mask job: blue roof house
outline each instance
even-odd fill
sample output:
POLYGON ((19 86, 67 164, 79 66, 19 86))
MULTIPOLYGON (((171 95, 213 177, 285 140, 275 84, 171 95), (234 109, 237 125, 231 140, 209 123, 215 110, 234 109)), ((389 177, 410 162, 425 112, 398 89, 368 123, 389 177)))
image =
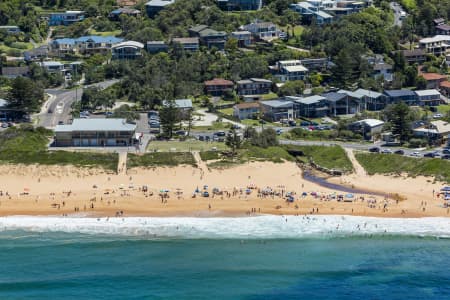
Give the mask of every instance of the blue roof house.
POLYGON ((403 102, 410 106, 415 105, 417 105, 417 94, 410 90, 406 90, 400 89, 402 90, 385 90, 384 93, 386 96, 389 104, 398 103, 403 102))

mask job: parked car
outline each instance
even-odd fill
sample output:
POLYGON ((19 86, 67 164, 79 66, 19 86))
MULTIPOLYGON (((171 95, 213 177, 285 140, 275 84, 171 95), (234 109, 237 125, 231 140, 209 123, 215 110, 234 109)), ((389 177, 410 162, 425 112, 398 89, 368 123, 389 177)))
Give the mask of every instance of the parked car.
POLYGON ((447 155, 443 155, 441 158, 443 159, 450 160, 450 154, 445 154, 447 155))
POLYGON ((198 140, 200 141, 204 141, 205 140, 205 136, 200 135, 199 137, 198 135, 198 140))
POLYGON ((8 128, 8 124, 6 123, 2 123, 1 127, 4 128, 8 128))
POLYGON ((214 135, 220 137, 225 137, 226 135, 227 134, 223 131, 217 131, 219 132, 215 132, 214 135))
POLYGON ((435 157, 435 153, 433 152, 428 152, 430 153, 426 153, 422 156, 425 157, 434 158, 435 157))
POLYGON ((433 115, 433 118, 441 118, 444 116, 440 113, 436 113, 438 114, 433 115))
POLYGON ((187 131, 183 130, 179 130, 174 133, 177 135, 182 136, 186 136, 187 135, 187 131))
POLYGON ((442 153, 445 154, 450 154, 450 149, 443 149, 442 153))
POLYGON ((383 149, 382 148, 381 153, 386 154, 392 154, 393 153, 392 150, 388 149, 383 149))
POLYGON ((281 135, 283 133, 283 129, 277 129, 276 131, 277 135, 281 135))
POLYGON ((293 120, 289 120, 288 123, 289 126, 294 127, 297 125, 295 121, 293 120))
POLYGON ((406 153, 402 150, 400 149, 395 151, 394 150, 394 154, 403 155, 406 153))
POLYGON ((375 153, 379 153, 380 152, 380 148, 376 147, 371 147, 373 148, 369 148, 369 152, 375 153))
POLYGON ((60 121, 59 120, 58 125, 64 125, 64 122, 62 121, 60 121))
POLYGON ((415 157, 420 157, 420 152, 414 151, 416 152, 413 152, 409 155, 415 157))

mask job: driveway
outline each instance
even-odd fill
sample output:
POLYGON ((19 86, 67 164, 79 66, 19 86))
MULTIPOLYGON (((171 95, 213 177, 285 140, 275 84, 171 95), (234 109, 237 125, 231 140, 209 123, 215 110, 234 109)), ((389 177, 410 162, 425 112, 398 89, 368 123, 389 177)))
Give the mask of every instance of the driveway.
MULTIPOLYGON (((200 109, 196 111, 198 113, 202 115, 200 116, 195 115, 194 118, 193 126, 212 126, 213 122, 217 121, 218 117, 217 115, 206 111, 208 110, 206 109, 200 109)), ((245 125, 242 124, 228 119, 222 118, 222 122, 227 123, 229 123, 237 126, 240 128, 245 128, 245 125)), ((188 126, 187 125, 184 121, 183 124, 184 126, 188 126)))

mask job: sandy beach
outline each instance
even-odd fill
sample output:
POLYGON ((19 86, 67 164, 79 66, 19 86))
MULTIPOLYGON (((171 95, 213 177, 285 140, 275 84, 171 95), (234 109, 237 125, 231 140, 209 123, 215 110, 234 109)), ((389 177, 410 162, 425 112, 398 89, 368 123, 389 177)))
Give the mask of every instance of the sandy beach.
POLYGON ((415 217, 450 216, 448 209, 443 207, 444 201, 436 195, 444 184, 436 182, 431 178, 421 177, 412 178, 359 174, 353 174, 329 179, 332 182, 378 193, 377 197, 358 193, 351 199, 346 198, 346 193, 332 190, 303 179, 301 170, 296 164, 288 162, 279 164, 264 162, 255 162, 222 170, 210 170, 204 165, 197 168, 189 166, 146 169, 140 168, 128 170, 126 174, 110 174, 94 169, 81 169, 69 166, 16 166, 6 165, 0 166, 0 215, 107 216, 192 216, 199 217, 222 216, 244 216, 266 214, 288 215, 321 214, 391 217, 415 217), (286 194, 292 195, 293 203, 286 201, 286 194), (202 193, 207 185, 208 197, 203 197, 202 193), (345 201, 338 201, 339 195, 343 196, 345 201), (193 195, 196 190, 200 191, 193 199, 193 195), (219 190, 214 196, 213 189, 219 190))

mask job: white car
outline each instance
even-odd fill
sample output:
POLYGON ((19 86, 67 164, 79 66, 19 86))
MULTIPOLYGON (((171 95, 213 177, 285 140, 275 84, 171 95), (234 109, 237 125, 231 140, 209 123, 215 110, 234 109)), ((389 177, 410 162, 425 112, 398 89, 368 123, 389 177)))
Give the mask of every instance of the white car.
POLYGON ((414 152, 413 152, 409 155, 415 157, 420 157, 420 155, 421 157, 420 152, 416 151, 414 152))
POLYGON ((393 153, 392 150, 388 149, 385 149, 381 150, 381 153, 385 154, 389 154, 393 153))
POLYGON ((440 113, 433 115, 433 118, 437 119, 435 118, 441 118, 444 116, 440 113))

